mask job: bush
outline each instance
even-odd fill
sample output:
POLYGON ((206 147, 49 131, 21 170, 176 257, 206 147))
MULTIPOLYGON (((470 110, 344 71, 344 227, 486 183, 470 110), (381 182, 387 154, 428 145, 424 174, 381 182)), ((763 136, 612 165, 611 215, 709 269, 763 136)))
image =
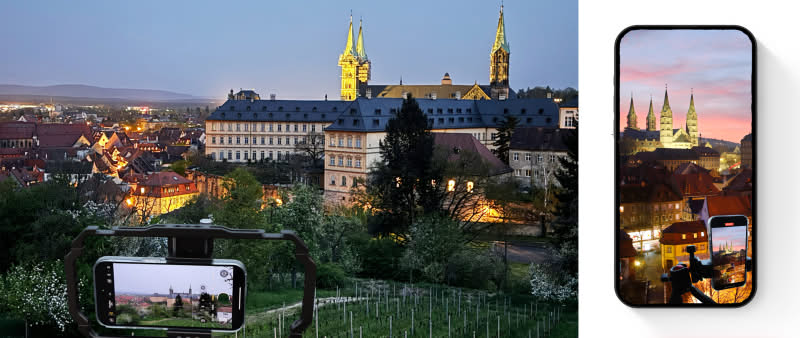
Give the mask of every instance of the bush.
POLYGON ((391 238, 387 237, 382 237, 369 240, 361 249, 362 265, 361 275, 365 277, 380 279, 405 280, 406 275, 401 268, 400 263, 400 259, 403 254, 403 248, 391 238))
POLYGON ((494 286, 496 281, 502 277, 503 269, 502 263, 497 256, 485 251, 473 249, 464 249, 452 255, 447 264, 446 271, 446 281, 448 285, 477 289, 484 289, 488 288, 490 283, 494 286))
POLYGON ((332 289, 344 284, 346 280, 346 276, 344 271, 340 265, 332 263, 323 263, 317 267, 317 276, 316 283, 318 288, 327 289, 332 289))

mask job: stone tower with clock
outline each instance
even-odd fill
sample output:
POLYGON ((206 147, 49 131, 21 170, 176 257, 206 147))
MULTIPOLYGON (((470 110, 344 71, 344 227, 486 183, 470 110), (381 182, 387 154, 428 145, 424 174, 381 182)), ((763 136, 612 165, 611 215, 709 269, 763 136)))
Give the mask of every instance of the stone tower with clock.
POLYGON ((501 6, 497 30, 495 39, 490 56, 490 95, 492 100, 503 100, 509 98, 509 64, 510 50, 508 42, 506 38, 504 22, 503 6, 501 6))

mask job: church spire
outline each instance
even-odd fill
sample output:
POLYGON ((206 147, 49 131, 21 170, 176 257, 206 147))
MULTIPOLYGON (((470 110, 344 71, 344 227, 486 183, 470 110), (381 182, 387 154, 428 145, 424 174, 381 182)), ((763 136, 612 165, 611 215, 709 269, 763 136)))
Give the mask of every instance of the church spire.
POLYGON ((364 47, 362 28, 362 20, 360 20, 359 23, 359 28, 356 46, 356 54, 360 59, 365 60, 368 58, 364 47))
POLYGON ((653 108, 652 94, 650 100, 649 109, 647 117, 647 130, 650 131, 656 131, 656 120, 653 108))
POLYGON ((350 19, 350 23, 349 27, 347 40, 345 48, 343 52, 343 55, 355 55, 353 39, 353 28, 352 15, 351 13, 350 19))
POLYGON ((506 53, 510 53, 509 45, 506 38, 505 31, 504 20, 503 7, 501 4, 500 14, 496 34, 495 41, 492 48, 492 53, 499 49, 503 49, 506 53))
POLYGON ((687 113, 686 122, 686 129, 687 133, 690 137, 691 142, 693 147, 695 146, 699 146, 699 136, 698 117, 695 109, 693 95, 693 88, 692 90, 689 108, 687 113))
POLYGON ((668 111, 669 109, 671 113, 671 109, 669 104, 668 93, 668 89, 666 83, 665 86, 665 91, 664 102, 662 108, 662 112, 668 111))
POLYGON ((627 117, 627 127, 630 128, 634 129, 638 129, 637 122, 637 117, 635 111, 633 99, 631 94, 629 111, 627 117))

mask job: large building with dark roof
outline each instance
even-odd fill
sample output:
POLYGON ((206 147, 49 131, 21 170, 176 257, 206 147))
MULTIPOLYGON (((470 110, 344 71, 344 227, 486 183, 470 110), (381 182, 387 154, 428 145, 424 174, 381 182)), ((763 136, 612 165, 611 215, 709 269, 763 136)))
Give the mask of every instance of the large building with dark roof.
POLYGON ((555 173, 561 169, 561 163, 559 159, 567 156, 568 149, 564 141, 566 134, 576 132, 574 129, 565 129, 542 127, 519 127, 513 132, 509 149, 509 164, 513 170, 513 177, 524 186, 546 187, 551 186, 561 186, 555 177, 555 173))

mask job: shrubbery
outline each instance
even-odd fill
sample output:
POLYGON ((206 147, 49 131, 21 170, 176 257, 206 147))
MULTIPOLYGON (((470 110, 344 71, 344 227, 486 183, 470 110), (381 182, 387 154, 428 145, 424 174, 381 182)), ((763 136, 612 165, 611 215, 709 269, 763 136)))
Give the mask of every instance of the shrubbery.
POLYGON ((317 270, 316 283, 318 288, 327 289, 332 289, 344 284, 346 280, 346 275, 342 267, 337 264, 333 263, 322 263, 317 266, 317 270))

